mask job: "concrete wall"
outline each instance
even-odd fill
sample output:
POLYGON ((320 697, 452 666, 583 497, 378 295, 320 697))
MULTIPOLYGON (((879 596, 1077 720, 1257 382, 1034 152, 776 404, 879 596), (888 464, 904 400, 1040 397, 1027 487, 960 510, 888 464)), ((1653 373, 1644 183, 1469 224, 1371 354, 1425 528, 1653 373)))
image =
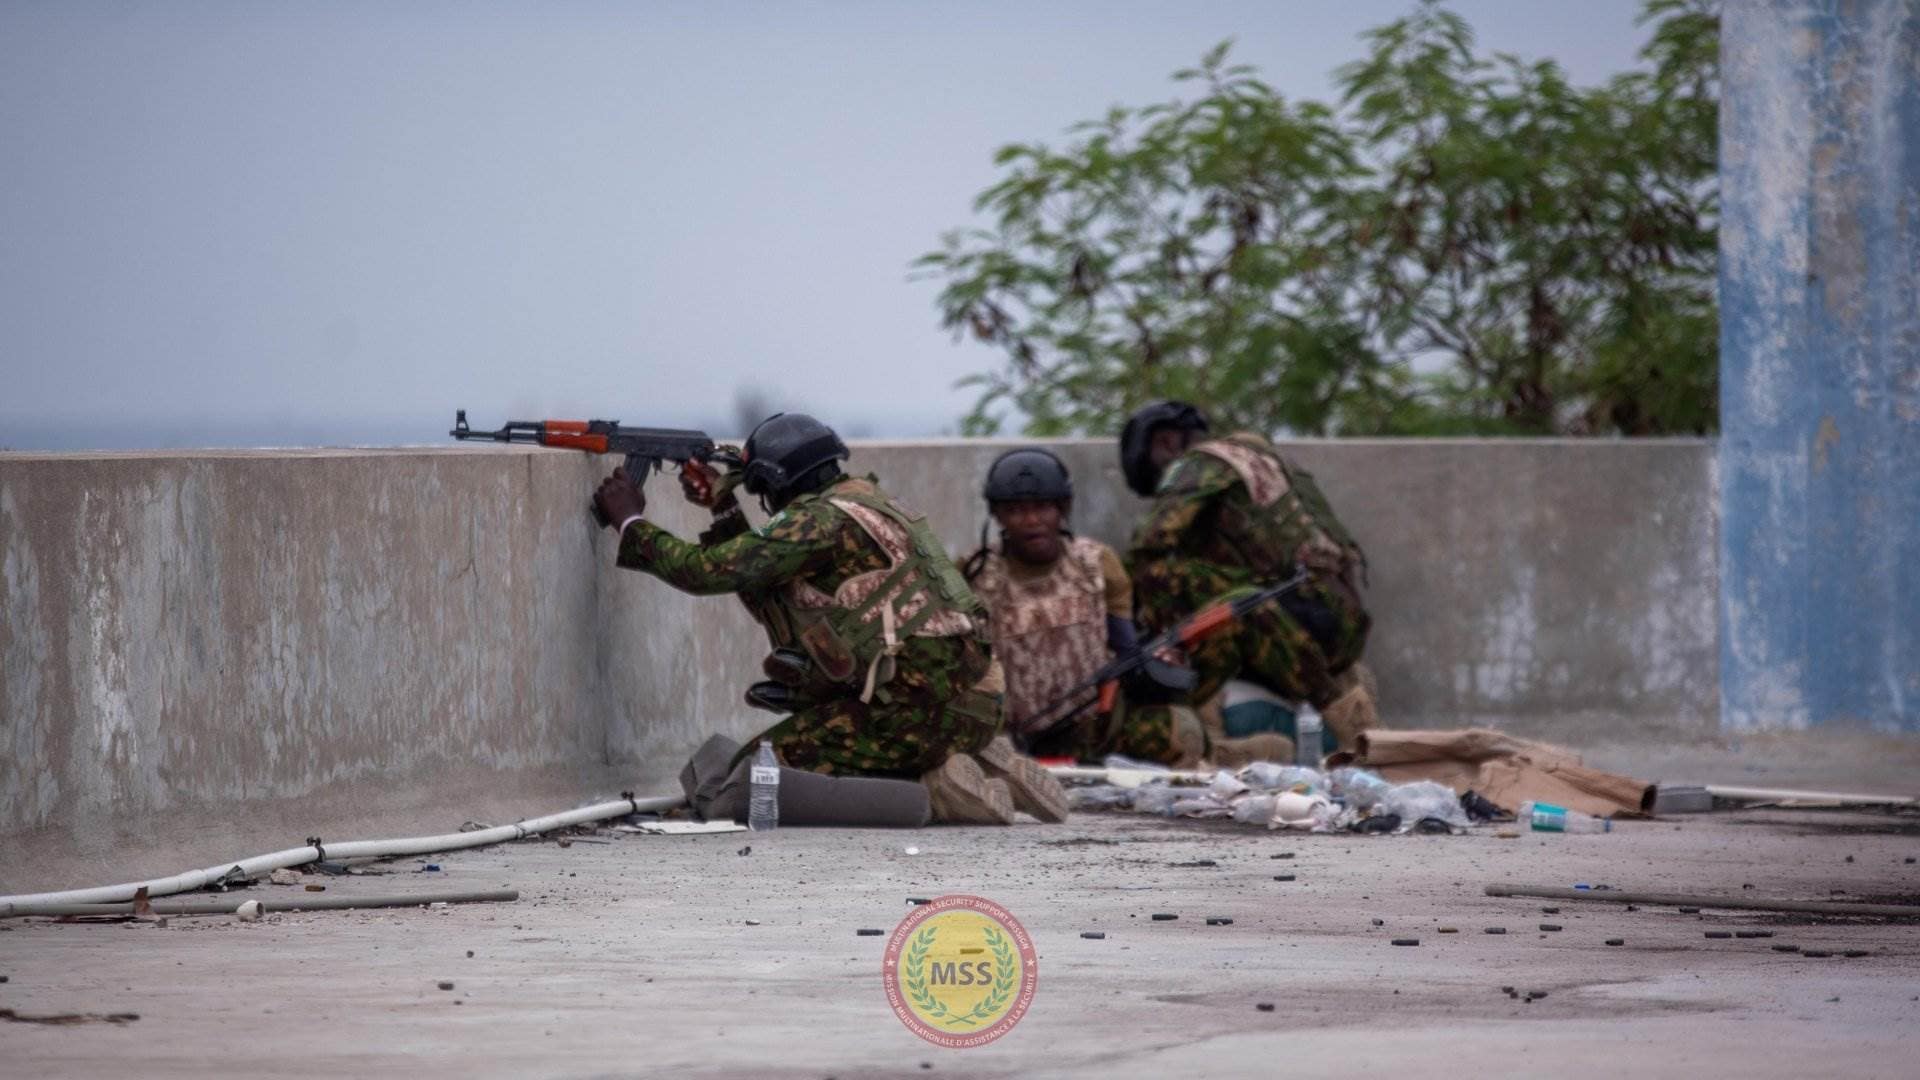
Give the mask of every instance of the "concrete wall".
POLYGON ((1864 724, 1883 731, 1920 731, 1920 434, 1920 49, 1920 9, 1907 0, 1750 0, 1725 7, 1723 45, 1721 288, 1724 555, 1723 618, 1723 718, 1729 728, 1864 724))
MULTIPOLYGON (((375 827, 399 807, 425 812, 424 827, 443 828, 502 806, 537 789, 559 797, 624 786, 660 788, 709 731, 748 735, 767 719, 738 703, 765 649, 760 634, 731 599, 694 599, 612 566, 612 538, 593 529, 584 504, 606 462, 555 450, 438 451, 0 456, 0 886, 14 884, 22 850, 61 843, 104 857, 177 821, 223 818, 235 843, 294 843, 317 828, 375 827)), ((1289 449, 1316 474, 1372 557, 1373 649, 1388 722, 1404 725, 1496 723, 1584 745, 1651 731, 1671 740, 1710 730, 1716 710, 1714 454, 1708 442, 1473 441, 1304 442, 1289 449)), ((956 552, 978 540, 980 478, 1001 444, 956 442, 857 447, 853 463, 926 512, 956 552)), ((1058 444, 1076 474, 1080 529, 1121 545, 1141 504, 1121 486, 1108 441, 1058 444)), ((653 481, 661 523, 687 536, 700 526, 667 478, 653 481)))

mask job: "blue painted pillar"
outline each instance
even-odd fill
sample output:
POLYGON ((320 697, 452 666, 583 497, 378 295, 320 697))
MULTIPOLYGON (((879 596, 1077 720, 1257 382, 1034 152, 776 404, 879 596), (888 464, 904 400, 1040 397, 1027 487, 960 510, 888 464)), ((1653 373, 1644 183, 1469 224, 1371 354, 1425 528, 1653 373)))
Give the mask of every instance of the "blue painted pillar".
POLYGON ((1723 15, 1721 299, 1721 723, 1731 729, 1842 723, 1920 732, 1920 4, 1905 0, 1728 0, 1723 15))

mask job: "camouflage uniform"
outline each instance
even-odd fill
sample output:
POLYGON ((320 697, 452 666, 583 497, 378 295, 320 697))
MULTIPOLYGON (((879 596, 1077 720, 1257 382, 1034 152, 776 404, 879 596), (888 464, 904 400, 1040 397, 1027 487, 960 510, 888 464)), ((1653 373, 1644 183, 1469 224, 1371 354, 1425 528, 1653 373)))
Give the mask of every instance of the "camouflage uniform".
MULTIPOLYGON (((1132 619, 1132 587, 1117 553, 1097 540, 1075 536, 1057 561, 1045 567, 1029 566, 988 548, 968 561, 978 564, 970 583, 991 614, 994 656, 1005 671, 1008 724, 1015 731, 1112 658, 1108 640, 1108 617, 1132 619)), ((1081 709, 1070 723, 1060 723, 1029 741, 1028 750, 1039 757, 1068 756, 1090 760, 1104 753, 1112 733, 1094 709, 1081 709)))
MULTIPOLYGON (((1164 472, 1148 516, 1133 538, 1129 555, 1142 627, 1159 632, 1211 601, 1238 595, 1286 578, 1298 564, 1313 574, 1305 584, 1199 643, 1189 659, 1201 678, 1189 701, 1206 702, 1234 677, 1255 682, 1290 700, 1307 701, 1322 709, 1345 691, 1350 670, 1362 654, 1371 622, 1353 579, 1364 570, 1364 557, 1308 473, 1285 459, 1267 440, 1249 433, 1194 444, 1164 472)), ((1142 709, 1129 718, 1122 741, 1144 756, 1169 749, 1164 709, 1142 709)))
POLYGON ((770 739, 786 765, 824 773, 918 778, 956 752, 970 753, 984 746, 1000 727, 999 698, 978 688, 992 658, 978 603, 942 556, 950 582, 913 561, 911 525, 920 519, 896 506, 869 481, 846 477, 817 492, 800 495, 758 530, 750 530, 731 497, 716 508, 716 524, 692 545, 643 520, 633 523, 621 537, 618 562, 696 595, 737 593, 776 647, 803 649, 813 660, 807 683, 798 689, 800 708, 756 738, 770 739), (851 650, 835 628, 869 638, 851 650))

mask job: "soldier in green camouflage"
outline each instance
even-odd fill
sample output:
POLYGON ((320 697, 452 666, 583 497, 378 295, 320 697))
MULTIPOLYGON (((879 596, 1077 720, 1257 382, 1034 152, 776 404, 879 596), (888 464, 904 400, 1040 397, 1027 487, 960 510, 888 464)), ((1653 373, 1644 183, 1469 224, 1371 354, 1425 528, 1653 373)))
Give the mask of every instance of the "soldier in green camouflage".
MULTIPOLYGON (((696 545, 680 539, 641 518, 645 498, 620 470, 601 486, 595 501, 620 534, 618 565, 647 573, 696 596, 736 593, 766 631, 775 650, 767 661, 768 680, 748 691, 749 704, 790 714, 756 738, 769 739, 787 766, 830 774, 917 778, 982 748, 1000 728, 1000 700, 978 686, 990 667, 990 648, 981 608, 920 516, 900 507, 868 480, 842 475, 837 464, 848 451, 831 430, 808 417, 787 413, 764 422, 747 444, 745 470, 724 477, 694 462, 681 475, 688 499, 711 508, 716 520, 696 545), (731 487, 738 481, 760 495, 773 517, 759 530, 750 530, 731 487)), ((997 797, 1011 821, 1011 804, 1003 788, 997 797)))
MULTIPOLYGON (((1309 473, 1287 459, 1264 437, 1248 433, 1209 439, 1205 419, 1189 404, 1165 401, 1138 411, 1129 421, 1120 441, 1123 470, 1131 489, 1154 500, 1131 543, 1129 561, 1135 584, 1137 617, 1149 630, 1160 631, 1211 601, 1238 595, 1289 576, 1297 565, 1309 571, 1308 582, 1198 644, 1189 660, 1201 676, 1190 700, 1198 704, 1212 698, 1229 679, 1241 677, 1290 700, 1312 703, 1344 749, 1376 720, 1369 679, 1359 664, 1372 621, 1357 591, 1366 559, 1309 473)), ((1172 734, 1157 710, 1141 710, 1129 719, 1128 745, 1146 755, 1172 734)))

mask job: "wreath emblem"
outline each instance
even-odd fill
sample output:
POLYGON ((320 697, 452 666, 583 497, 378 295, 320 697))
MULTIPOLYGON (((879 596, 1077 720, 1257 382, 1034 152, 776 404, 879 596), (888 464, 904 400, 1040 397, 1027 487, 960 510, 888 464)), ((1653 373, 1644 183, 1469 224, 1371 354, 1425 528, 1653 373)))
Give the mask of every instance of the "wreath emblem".
POLYGON ((1015 987, 1017 966, 1014 952, 1003 932, 995 928, 986 928, 984 937, 994 957, 996 974, 990 992, 968 1012, 963 1014, 953 1013, 928 990, 925 969, 926 958, 938 932, 938 926, 927 925, 915 933, 904 955, 902 966, 902 983, 914 1005, 931 1019, 944 1025, 972 1027, 985 1020, 996 1019, 1011 998, 1015 987))

